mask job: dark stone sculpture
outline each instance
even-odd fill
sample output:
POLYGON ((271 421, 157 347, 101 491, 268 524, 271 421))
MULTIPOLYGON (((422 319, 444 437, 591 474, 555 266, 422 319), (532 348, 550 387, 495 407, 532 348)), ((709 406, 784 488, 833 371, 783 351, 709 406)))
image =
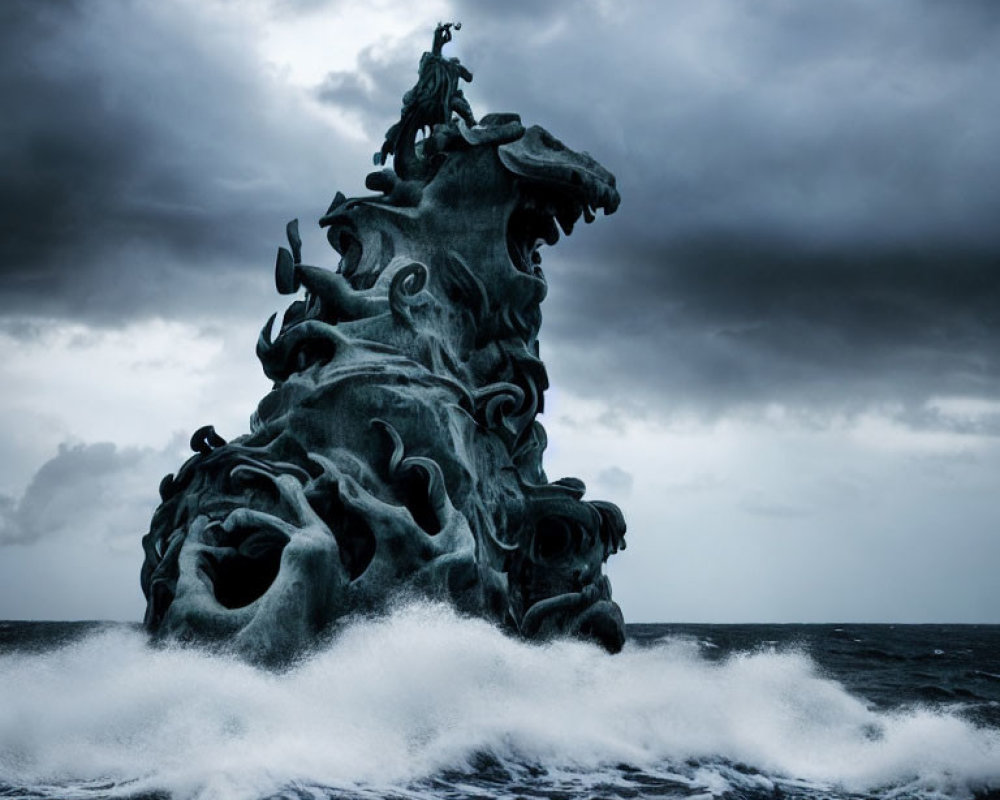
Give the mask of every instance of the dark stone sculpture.
POLYGON ((279 248, 275 285, 285 295, 305 287, 305 298, 292 302, 274 336, 272 316, 260 334, 256 352, 274 389, 260 401, 248 434, 226 443, 209 425, 192 436, 193 457, 159 486, 162 500, 144 540, 142 587, 147 599, 146 627, 158 635, 223 644, 247 658, 279 664, 306 648, 347 614, 377 610, 401 595, 440 597, 532 640, 565 634, 594 639, 612 652, 621 649, 625 629, 602 564, 625 543, 621 510, 609 502, 583 500, 584 484, 574 477, 548 482, 540 462, 547 438, 537 419, 548 383, 538 349, 541 302, 547 292, 538 248, 558 241, 557 221, 567 235, 582 214, 589 223, 597 208, 611 214, 620 203, 613 176, 586 153, 573 152, 539 126, 525 129, 516 114, 489 114, 477 124, 456 83, 472 74, 440 51, 451 36, 450 24, 436 30, 433 51, 423 55, 418 83, 405 97, 401 120, 388 131, 378 162, 394 153, 394 168, 369 174, 365 185, 378 194, 350 199, 339 193, 320 222, 341 259, 336 272, 302 263, 297 221, 287 225, 288 248, 279 248))
POLYGON ((395 154, 394 167, 396 174, 403 179, 424 177, 431 165, 426 159, 418 158, 415 152, 417 134, 451 121, 453 112, 458 114, 469 127, 475 127, 476 123, 470 107, 459 86, 459 79, 471 82, 473 75, 455 58, 442 57, 442 47, 452 39, 451 28, 460 29, 460 24, 444 23, 436 27, 432 51, 424 53, 421 59, 417 84, 404 95, 400 121, 388 129, 382 149, 375 157, 375 165, 384 164, 390 154, 395 154))

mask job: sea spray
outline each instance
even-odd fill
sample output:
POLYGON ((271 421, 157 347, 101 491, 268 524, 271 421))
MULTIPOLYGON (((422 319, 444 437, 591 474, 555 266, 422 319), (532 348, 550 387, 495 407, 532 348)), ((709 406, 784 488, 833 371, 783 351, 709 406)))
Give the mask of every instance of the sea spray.
POLYGON ((543 788, 602 786, 604 794, 641 774, 647 780, 672 781, 681 795, 700 790, 718 795, 739 784, 744 794, 807 786, 833 793, 943 794, 959 798, 1000 784, 1000 731, 976 726, 952 711, 918 706, 879 712, 822 673, 816 662, 799 650, 758 649, 708 661, 697 641, 672 636, 644 647, 631 643, 614 658, 593 645, 572 641, 530 644, 512 639, 482 620, 460 617, 448 606, 424 602, 407 604, 384 617, 358 620, 344 627, 326 647, 278 674, 197 649, 150 646, 142 633, 111 628, 49 652, 0 654, 0 785, 53 797, 129 796, 161 789, 176 798, 262 798, 288 787, 313 787, 323 796, 425 796, 434 780, 471 794, 504 795, 504 785, 481 786, 483 769, 543 788))

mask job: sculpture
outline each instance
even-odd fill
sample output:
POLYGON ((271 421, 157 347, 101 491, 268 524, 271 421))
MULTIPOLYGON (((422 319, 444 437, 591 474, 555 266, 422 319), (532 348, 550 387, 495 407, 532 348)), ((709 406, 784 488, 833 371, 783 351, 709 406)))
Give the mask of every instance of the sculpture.
POLYGON ((586 153, 573 152, 540 127, 525 128, 516 114, 488 114, 477 124, 456 83, 473 77, 456 59, 444 60, 440 48, 450 39, 452 25, 438 25, 432 52, 423 54, 418 83, 405 97, 400 122, 390 128, 377 163, 394 154, 393 166, 367 176, 371 196, 347 198, 339 192, 320 222, 341 259, 336 272, 302 263, 297 220, 287 225, 288 248, 279 248, 275 283, 282 294, 306 293, 289 306, 275 335, 273 316, 260 334, 256 352, 273 386, 253 414, 250 433, 227 443, 208 425, 191 438, 195 455, 159 486, 162 501, 143 540, 142 588, 148 601, 144 625, 158 636, 219 643, 248 658, 276 665, 301 652, 347 614, 377 610, 401 595, 416 593, 449 600, 466 613, 480 615, 532 640, 564 633, 594 639, 611 652, 622 648, 625 627, 602 564, 624 545, 625 524, 620 509, 608 502, 584 501, 584 483, 571 477, 549 483, 541 465, 546 433, 536 419, 548 381, 537 349, 541 302, 547 292, 538 248, 570 233, 581 214, 591 222, 597 208, 612 214, 620 203, 613 176, 586 153))

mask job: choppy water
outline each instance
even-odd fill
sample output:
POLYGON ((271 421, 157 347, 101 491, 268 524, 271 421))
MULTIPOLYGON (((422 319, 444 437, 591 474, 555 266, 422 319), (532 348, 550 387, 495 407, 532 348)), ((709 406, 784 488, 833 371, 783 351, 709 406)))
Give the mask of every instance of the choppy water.
POLYGON ((348 627, 325 649, 280 676, 197 650, 151 648, 134 626, 60 623, 0 623, 0 797, 257 799, 262 798, 780 798, 785 797, 1000 798, 1000 626, 632 626, 626 651, 612 657, 593 647, 568 641, 538 647, 511 640, 481 621, 462 619, 443 606, 418 605, 348 627))

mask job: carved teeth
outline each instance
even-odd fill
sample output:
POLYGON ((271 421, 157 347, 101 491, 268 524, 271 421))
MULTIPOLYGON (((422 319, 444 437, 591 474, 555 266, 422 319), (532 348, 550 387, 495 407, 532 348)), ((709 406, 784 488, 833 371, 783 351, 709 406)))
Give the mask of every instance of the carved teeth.
MULTIPOLYGON (((551 246, 557 244, 559 237, 559 231, 552 217, 547 217, 543 225, 541 237, 545 243, 551 246)), ((572 222, 568 231, 560 219, 560 223, 564 231, 568 236, 572 229, 572 222)))
POLYGON ((579 217, 582 211, 582 206, 572 201, 569 201, 560 207, 557 212, 557 218, 561 227, 567 236, 571 234, 576 221, 579 217))

